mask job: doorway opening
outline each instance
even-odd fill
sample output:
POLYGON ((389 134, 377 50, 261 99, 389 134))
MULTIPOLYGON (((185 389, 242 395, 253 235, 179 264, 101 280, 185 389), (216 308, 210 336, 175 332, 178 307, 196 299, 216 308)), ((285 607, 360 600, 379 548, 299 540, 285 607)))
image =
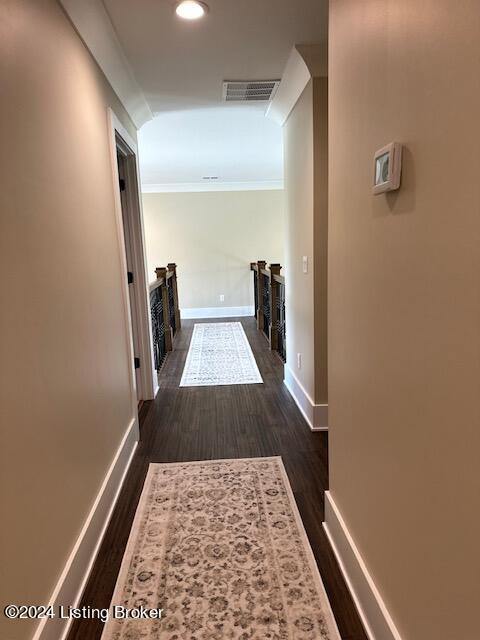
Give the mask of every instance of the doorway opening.
POLYGON ((159 386, 153 371, 153 354, 146 266, 142 211, 141 207, 137 152, 136 144, 119 122, 113 113, 111 113, 112 156, 117 217, 117 223, 124 283, 125 314, 127 327, 129 353, 131 357, 131 377, 132 399, 136 414, 143 401, 154 399, 159 386))
POLYGON ((123 230, 125 253, 127 271, 126 275, 128 288, 128 298, 130 313, 131 332, 132 338, 134 359, 135 382, 137 401, 140 404, 143 400, 142 382, 140 375, 141 361, 140 352, 139 329, 139 319, 137 316, 138 303, 137 299, 139 295, 138 288, 138 282, 136 277, 134 261, 134 240, 132 230, 131 212, 128 205, 129 195, 128 190, 130 186, 128 183, 128 161, 129 153, 128 148, 117 133, 116 138, 117 164, 118 171, 123 230))

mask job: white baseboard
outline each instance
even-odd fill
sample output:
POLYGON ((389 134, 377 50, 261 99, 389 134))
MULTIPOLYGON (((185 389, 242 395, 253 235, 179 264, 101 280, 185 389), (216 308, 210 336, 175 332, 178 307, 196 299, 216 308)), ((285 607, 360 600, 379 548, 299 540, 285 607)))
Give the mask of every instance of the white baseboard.
POLYGON ((284 373, 284 383, 294 400, 306 421, 312 431, 319 431, 328 430, 328 404, 315 404, 307 392, 288 366, 285 364, 284 373))
POLYGON ((369 640, 402 640, 400 635, 366 566, 335 502, 330 492, 325 491, 325 517, 324 528, 363 624, 369 640))
MULTIPOLYGON (((126 431, 85 522, 48 603, 57 612, 59 605, 75 607, 79 605, 81 598, 113 511, 138 442, 139 434, 138 418, 134 417, 126 431)), ((72 620, 64 620, 57 618, 43 618, 36 629, 32 640, 65 640, 72 620)))
POLYGON ((181 319, 195 319, 214 318, 235 317, 254 316, 254 306, 239 306, 237 307, 188 308, 181 310, 181 319))

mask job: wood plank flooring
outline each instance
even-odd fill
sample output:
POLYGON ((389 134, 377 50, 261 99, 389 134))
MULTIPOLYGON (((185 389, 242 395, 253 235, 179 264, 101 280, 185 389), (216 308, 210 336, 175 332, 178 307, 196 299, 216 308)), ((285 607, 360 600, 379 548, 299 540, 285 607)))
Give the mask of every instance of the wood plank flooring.
MULTIPOLYGON (((328 435, 322 432, 312 433, 305 422, 283 383, 283 366, 277 355, 269 351, 268 343, 257 329, 253 318, 241 318, 264 381, 264 385, 236 385, 232 386, 179 388, 179 384, 193 328, 194 321, 184 321, 175 341, 175 350, 169 354, 160 376, 160 391, 155 401, 144 403, 141 410, 141 439, 82 599, 81 606, 109 607, 114 587, 149 463, 281 455, 343 640, 368 640, 358 616, 322 527, 324 508, 323 491, 328 488, 328 435)), ((99 620, 75 620, 67 640, 99 640, 104 626, 99 620)))

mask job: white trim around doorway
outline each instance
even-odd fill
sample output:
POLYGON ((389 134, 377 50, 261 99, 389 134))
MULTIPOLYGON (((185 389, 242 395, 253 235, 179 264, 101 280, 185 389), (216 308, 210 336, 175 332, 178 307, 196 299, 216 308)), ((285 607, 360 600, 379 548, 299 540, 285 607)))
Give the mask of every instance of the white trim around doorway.
POLYGON ((123 283, 124 312, 127 325, 128 345, 131 363, 130 378, 131 376, 132 403, 137 411, 137 401, 131 316, 127 281, 126 277, 127 269, 126 263, 121 201, 118 186, 119 182, 117 162, 117 137, 118 135, 130 150, 129 161, 126 166, 127 179, 128 208, 132 214, 131 219, 134 269, 139 295, 135 298, 136 324, 138 329, 139 355, 141 363, 139 380, 141 385, 140 396, 142 400, 154 399, 158 391, 158 379, 154 366, 152 333, 150 317, 149 291, 145 250, 145 238, 139 174, 137 145, 110 107, 108 109, 108 117, 113 186, 114 186, 115 212, 121 268, 125 276, 123 283))

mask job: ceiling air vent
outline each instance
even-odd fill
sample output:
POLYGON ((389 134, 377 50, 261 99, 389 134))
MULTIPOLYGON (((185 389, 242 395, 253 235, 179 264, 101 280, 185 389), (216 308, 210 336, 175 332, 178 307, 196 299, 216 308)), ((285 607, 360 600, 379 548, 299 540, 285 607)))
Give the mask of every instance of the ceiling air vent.
POLYGON ((225 81, 223 84, 223 100, 227 102, 235 102, 258 101, 262 102, 270 101, 274 96, 279 84, 280 80, 270 80, 266 81, 225 81))

